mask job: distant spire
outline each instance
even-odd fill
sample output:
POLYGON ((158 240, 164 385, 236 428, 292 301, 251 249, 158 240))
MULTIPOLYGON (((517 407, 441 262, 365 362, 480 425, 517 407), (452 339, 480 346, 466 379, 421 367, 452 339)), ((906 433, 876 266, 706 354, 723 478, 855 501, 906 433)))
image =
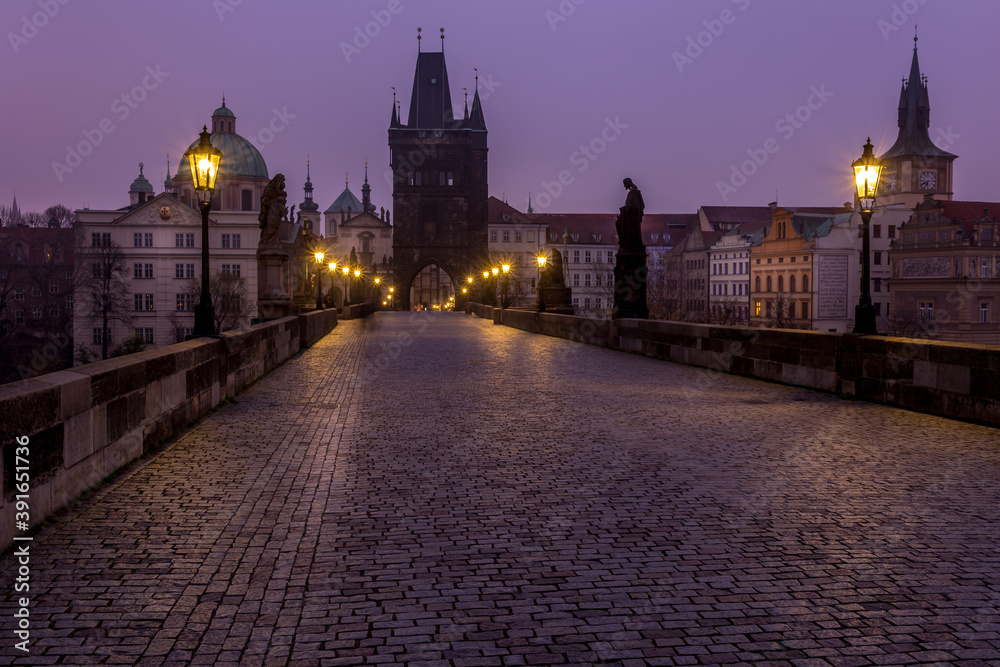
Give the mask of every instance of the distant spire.
POLYGON ((528 214, 532 214, 533 212, 531 201, 531 191, 529 187, 528 199, 527 212, 528 214))
POLYGON ((345 171, 345 188, 349 187, 348 186, 349 180, 349 172, 347 171, 345 171))
POLYGON ((444 53, 445 28, 444 30, 443 26, 440 30, 441 48, 441 52, 444 53))
POLYGON ((362 212, 370 212, 374 211, 374 206, 371 204, 370 195, 371 188, 368 182, 368 176, 367 172, 368 166, 366 156, 365 163, 365 174, 364 183, 362 187, 362 212))
POLYGON ((418 26, 417 31, 418 49, 418 53, 422 52, 421 51, 421 41, 422 37, 421 34, 422 28, 418 26))
POLYGON ((10 218, 10 226, 14 226, 20 223, 21 219, 21 215, 16 199, 16 188, 14 192, 13 202, 11 207, 10 218))
POLYGON ((170 174, 170 165, 169 152, 166 157, 167 157, 167 162, 166 177, 164 181, 164 193, 169 194, 173 194, 173 185, 172 178, 170 174))
POLYGON ((477 130, 486 130, 485 122, 480 98, 478 88, 478 68, 474 68, 475 76, 475 93, 469 123, 469 128, 477 130))
POLYGON ((396 87, 392 85, 393 97, 392 110, 392 114, 390 124, 390 128, 395 128, 399 126, 399 120, 397 112, 396 87))
POLYGON ((463 120, 467 122, 469 119, 469 114, 468 101, 467 88, 463 86, 464 98, 464 116, 463 120))

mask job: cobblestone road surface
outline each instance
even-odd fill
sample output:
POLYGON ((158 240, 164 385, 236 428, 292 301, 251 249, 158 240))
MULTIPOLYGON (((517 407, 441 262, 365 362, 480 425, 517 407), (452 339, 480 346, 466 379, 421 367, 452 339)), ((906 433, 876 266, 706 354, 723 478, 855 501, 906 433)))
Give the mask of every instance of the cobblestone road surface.
POLYGON ((170 449, 67 514, 35 539, 31 559, 31 654, 13 649, 13 559, 4 559, 0 663, 188 665, 501 665, 568 664, 674 665, 743 663, 761 665, 1000 664, 1000 435, 996 430, 739 378, 526 333, 460 314, 382 313, 366 320, 342 322, 333 333, 184 435, 170 449))

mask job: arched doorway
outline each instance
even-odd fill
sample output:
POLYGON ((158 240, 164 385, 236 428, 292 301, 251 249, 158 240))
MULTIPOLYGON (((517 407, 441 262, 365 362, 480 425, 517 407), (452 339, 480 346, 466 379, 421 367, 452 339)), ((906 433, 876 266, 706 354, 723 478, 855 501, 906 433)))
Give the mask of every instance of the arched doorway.
POLYGON ((408 275, 404 276, 397 286, 397 292, 401 300, 395 307, 406 310, 414 310, 419 307, 431 310, 448 310, 454 307, 456 295, 456 282, 451 267, 435 258, 428 258, 413 267, 408 275))
POLYGON ((455 299, 455 287, 447 272, 436 264, 430 264, 423 267, 415 276, 411 283, 409 293, 411 310, 417 308, 441 311, 450 310, 454 307, 455 299))

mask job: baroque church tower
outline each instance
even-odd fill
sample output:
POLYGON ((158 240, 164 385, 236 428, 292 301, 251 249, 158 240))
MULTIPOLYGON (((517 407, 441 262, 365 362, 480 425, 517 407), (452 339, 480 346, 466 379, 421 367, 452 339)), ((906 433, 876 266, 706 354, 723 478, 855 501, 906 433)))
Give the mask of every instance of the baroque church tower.
POLYGON ((957 156, 942 149, 935 145, 929 134, 930 110, 927 80, 920 72, 917 51, 917 39, 915 35, 912 61, 908 80, 903 80, 898 107, 898 138, 891 148, 880 157, 884 165, 879 191, 879 204, 903 203, 906 208, 912 208, 928 195, 939 200, 951 200, 953 193, 953 162, 957 156))
POLYGON ((418 52, 407 121, 403 123, 394 99, 388 137, 393 184, 393 262, 401 308, 409 309, 410 288, 418 273, 426 267, 438 267, 450 278, 452 291, 465 281, 466 276, 479 274, 488 259, 487 232, 488 182, 487 159, 487 132, 480 98, 477 88, 471 112, 458 120, 454 116, 443 47, 444 39, 442 28, 442 52, 418 52))

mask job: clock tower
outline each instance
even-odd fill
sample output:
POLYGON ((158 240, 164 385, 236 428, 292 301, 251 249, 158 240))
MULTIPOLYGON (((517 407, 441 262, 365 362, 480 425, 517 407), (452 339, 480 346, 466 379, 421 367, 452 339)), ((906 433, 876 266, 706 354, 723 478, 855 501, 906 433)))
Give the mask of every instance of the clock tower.
POLYGON ((902 204, 910 210, 928 195, 937 200, 951 200, 953 193, 953 161, 957 156, 942 149, 934 144, 929 135, 929 122, 930 112, 927 79, 920 72, 917 53, 917 39, 915 35, 911 67, 908 80, 904 80, 901 88, 898 111, 898 121, 899 133, 896 141, 890 149, 880 157, 884 165, 879 191, 879 205, 902 204))

